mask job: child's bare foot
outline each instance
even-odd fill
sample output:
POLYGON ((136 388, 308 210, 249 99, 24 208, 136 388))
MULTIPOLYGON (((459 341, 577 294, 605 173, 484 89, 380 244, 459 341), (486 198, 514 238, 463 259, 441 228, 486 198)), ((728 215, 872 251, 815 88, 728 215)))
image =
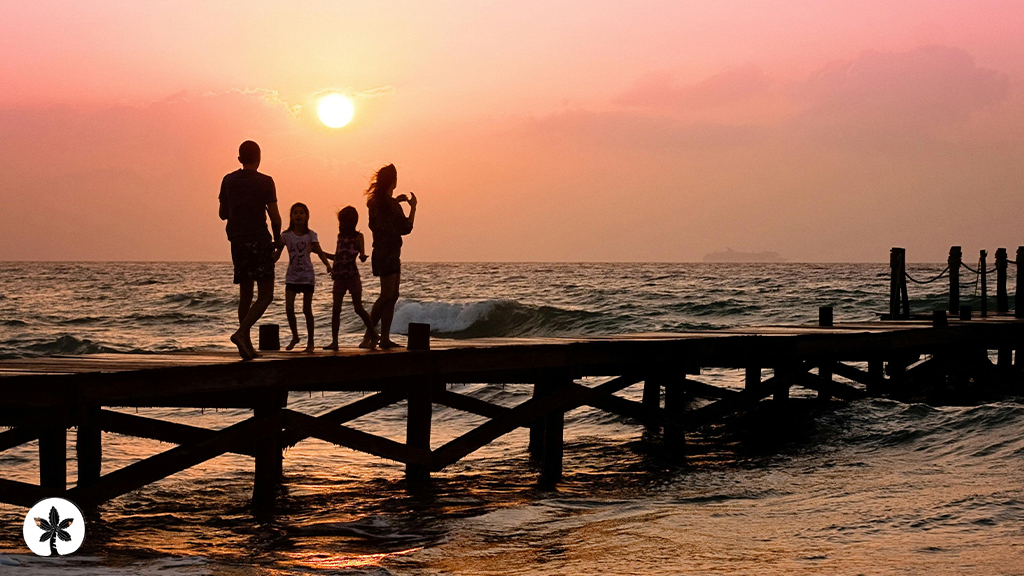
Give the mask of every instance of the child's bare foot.
POLYGON ((374 349, 377 345, 379 338, 375 330, 369 330, 365 333, 363 341, 359 344, 359 348, 370 349, 374 349))
POLYGON ((286 347, 285 349, 289 351, 293 349, 299 342, 300 340, 297 334, 293 334, 292 338, 290 342, 286 347))
POLYGON ((382 338, 378 344, 381 349, 401 348, 403 346, 394 342, 388 338, 382 338))
POLYGON ((237 348, 242 361, 251 360, 252 356, 248 348, 245 344, 243 337, 236 332, 230 336, 230 340, 237 348))
POLYGON ((302 351, 305 353, 314 353, 315 351, 315 346, 313 342, 314 341, 309 341, 308 340, 306 348, 302 351))
POLYGON ((323 350, 337 351, 339 348, 337 340, 330 343, 330 344, 323 347, 323 350))

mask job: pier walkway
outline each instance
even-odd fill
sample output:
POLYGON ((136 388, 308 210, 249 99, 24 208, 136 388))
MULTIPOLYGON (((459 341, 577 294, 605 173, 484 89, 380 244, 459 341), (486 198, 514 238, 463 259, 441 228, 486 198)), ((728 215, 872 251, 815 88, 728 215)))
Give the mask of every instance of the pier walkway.
POLYGON ((62 495, 86 507, 111 499, 228 452, 250 455, 255 460, 254 503, 272 504, 282 477, 283 448, 312 437, 404 464, 410 480, 423 480, 516 428, 529 427, 531 452, 541 461, 542 477, 554 481, 562 474, 564 412, 586 405, 635 420, 640 425, 663 432, 665 444, 684 446, 688 433, 766 402, 786 402, 792 386, 814 390, 821 400, 849 401, 871 395, 927 400, 985 385, 1019 387, 1022 377, 1018 351, 1024 347, 1024 321, 1004 313, 964 319, 937 313, 932 319, 832 324, 830 308, 818 325, 774 326, 679 334, 647 334, 578 339, 524 339, 436 340, 424 351, 269 352, 253 362, 240 362, 230 353, 109 354, 0 360, 0 427, 0 452, 38 439, 39 485, 0 478, 0 501, 28 507, 45 496, 62 495), (252 416, 220 431, 128 414, 113 407, 251 408, 252 416), (102 431, 154 439, 177 445, 148 458, 101 476, 102 431), (404 443, 364 432, 346 423, 401 401, 407 404, 407 435, 404 443), (488 418, 483 424, 436 448, 431 447, 432 407, 442 405, 488 418), (488 402, 449 389, 455 383, 532 383, 533 397, 512 408, 488 402), (321 414, 306 414, 287 407, 289 391, 371 391, 370 395, 321 414), (711 368, 738 370, 745 385, 742 391, 701 382, 701 370, 711 368), (73 430, 78 466, 77 483, 66 485, 68 430, 73 430), (632 401, 615 394, 634 384, 643 386, 642 402, 632 401))

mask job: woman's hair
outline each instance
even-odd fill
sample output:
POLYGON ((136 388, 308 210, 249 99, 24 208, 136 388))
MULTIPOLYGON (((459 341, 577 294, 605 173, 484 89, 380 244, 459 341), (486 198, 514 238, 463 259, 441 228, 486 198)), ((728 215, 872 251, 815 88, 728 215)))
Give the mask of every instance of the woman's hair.
POLYGON ((374 175, 366 192, 368 204, 385 195, 395 186, 397 179, 397 171, 393 163, 379 169, 374 175))
POLYGON ((340 210, 337 215, 339 226, 339 235, 346 238, 355 236, 357 232, 355 228, 358 221, 358 211, 352 206, 347 206, 340 210))
POLYGON ((308 232, 308 222, 309 212, 308 207, 303 203, 299 202, 292 205, 289 211, 289 226, 285 231, 295 231, 295 224, 291 217, 291 213, 297 208, 301 208, 307 214, 307 219, 305 229, 303 232, 308 232))

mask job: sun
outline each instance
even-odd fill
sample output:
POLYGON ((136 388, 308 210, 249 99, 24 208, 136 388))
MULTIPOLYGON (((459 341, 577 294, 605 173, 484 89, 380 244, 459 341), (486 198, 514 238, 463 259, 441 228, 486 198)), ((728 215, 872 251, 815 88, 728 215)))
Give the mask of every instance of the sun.
POLYGON ((348 124, 352 119, 354 112, 354 108, 352 102, 343 95, 334 93, 335 94, 329 94, 321 98, 317 108, 317 112, 320 119, 326 126, 333 128, 339 128, 348 124))

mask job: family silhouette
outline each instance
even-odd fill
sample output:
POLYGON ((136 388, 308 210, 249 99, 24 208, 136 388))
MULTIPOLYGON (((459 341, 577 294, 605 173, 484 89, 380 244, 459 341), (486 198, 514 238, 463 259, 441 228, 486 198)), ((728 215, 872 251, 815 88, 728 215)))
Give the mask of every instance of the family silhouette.
POLYGON ((367 260, 364 237, 356 228, 360 216, 355 207, 347 206, 338 212, 338 235, 334 253, 323 252, 316 232, 309 228, 310 211, 304 203, 296 203, 289 209, 289 227, 282 232, 275 183, 271 177, 258 171, 262 151, 254 141, 245 141, 240 145, 238 160, 243 167, 223 177, 219 198, 219 217, 225 221, 233 265, 233 282, 239 286, 238 329, 229 337, 244 361, 261 356, 251 342, 251 330, 273 301, 276 263, 287 248, 288 266, 285 279, 287 317, 292 337, 286 348, 291 351, 300 341, 295 312, 295 297, 302 293, 302 306, 307 332, 306 352, 313 352, 315 327, 312 304, 316 276, 310 255, 317 254, 333 280, 332 341, 324 349, 337 351, 341 308, 346 292, 351 294, 354 311, 364 323, 366 329, 360 348, 399 348, 390 337, 394 311, 400 292, 402 237, 412 232, 418 201, 414 193, 394 195, 397 184, 397 170, 392 163, 376 171, 367 190, 368 225, 373 237, 370 259, 373 276, 380 278, 380 294, 368 314, 362 304, 362 287, 357 262, 367 260), (408 216, 400 204, 404 202, 409 204, 408 216))

